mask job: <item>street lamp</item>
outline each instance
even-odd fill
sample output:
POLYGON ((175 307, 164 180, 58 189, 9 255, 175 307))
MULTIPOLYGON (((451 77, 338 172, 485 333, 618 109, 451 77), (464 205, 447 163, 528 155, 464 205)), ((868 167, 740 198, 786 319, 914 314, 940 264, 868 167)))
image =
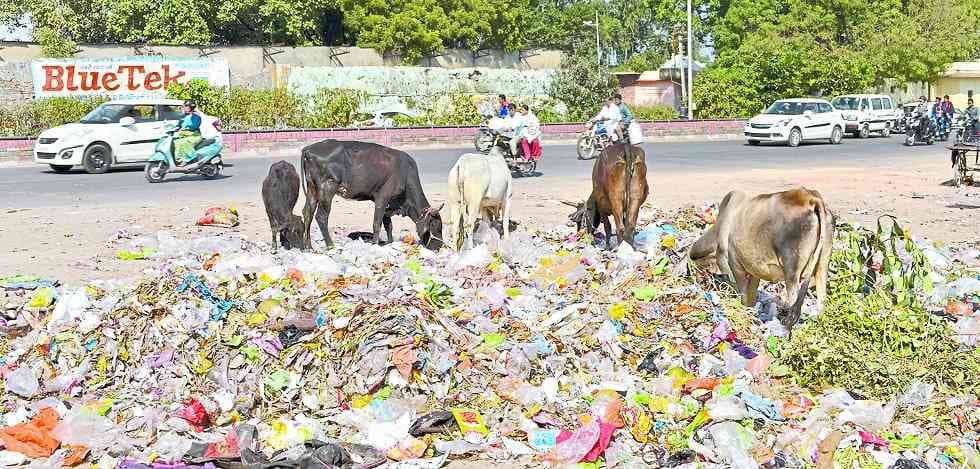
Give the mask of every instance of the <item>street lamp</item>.
POLYGON ((596 10, 595 15, 595 22, 587 21, 583 22, 583 26, 590 27, 594 27, 596 34, 596 43, 597 65, 601 66, 600 49, 599 27, 598 14, 598 10, 596 10))

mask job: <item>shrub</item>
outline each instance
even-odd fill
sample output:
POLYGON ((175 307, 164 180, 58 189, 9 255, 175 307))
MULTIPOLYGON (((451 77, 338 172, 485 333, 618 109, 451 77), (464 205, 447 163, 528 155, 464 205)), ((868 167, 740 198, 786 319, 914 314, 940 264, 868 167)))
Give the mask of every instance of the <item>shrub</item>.
POLYGON ((35 136, 49 128, 77 121, 107 99, 103 98, 79 99, 73 98, 50 98, 28 101, 12 108, 0 109, 0 136, 35 136))
POLYGON ((305 127, 325 128, 346 127, 352 124, 359 109, 366 99, 366 95, 361 91, 342 89, 322 89, 311 97, 310 108, 310 113, 306 121, 305 127))
POLYGON ((678 111, 672 106, 663 104, 653 106, 632 108, 631 110, 636 120, 672 120, 678 118, 678 111))

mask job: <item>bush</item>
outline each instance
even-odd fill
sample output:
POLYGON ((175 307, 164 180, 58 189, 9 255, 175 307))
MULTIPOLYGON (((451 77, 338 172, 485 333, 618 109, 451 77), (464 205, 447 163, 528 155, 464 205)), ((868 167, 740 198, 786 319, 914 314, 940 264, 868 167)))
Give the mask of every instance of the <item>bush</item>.
POLYGON ((107 99, 103 98, 81 99, 69 98, 49 98, 25 102, 12 108, 0 109, 0 136, 10 137, 35 136, 49 128, 77 121, 107 99))
POLYGON ((663 104, 647 107, 637 107, 631 109, 635 119, 644 121, 651 120, 673 120, 678 118, 678 112, 673 106, 663 104))

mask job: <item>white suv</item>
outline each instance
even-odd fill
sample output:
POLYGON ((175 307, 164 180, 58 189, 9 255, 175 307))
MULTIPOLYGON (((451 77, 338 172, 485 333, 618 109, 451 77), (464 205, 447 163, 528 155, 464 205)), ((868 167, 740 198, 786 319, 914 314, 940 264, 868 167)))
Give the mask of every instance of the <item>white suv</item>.
POLYGON ((835 97, 831 103, 840 110, 846 122, 845 132, 861 138, 867 138, 871 132, 877 132, 886 137, 890 135, 897 113, 890 97, 886 95, 858 94, 835 97))
POLYGON ((828 102, 822 99, 796 98, 777 101, 762 113, 752 118, 745 124, 744 134, 748 144, 756 145, 763 141, 785 143, 792 147, 796 147, 805 140, 827 140, 833 144, 841 143, 845 124, 841 114, 828 102))
POLYGON ((97 107, 78 122, 52 128, 41 133, 34 145, 34 162, 49 165, 54 171, 65 172, 77 165, 83 166, 88 173, 105 173, 112 165, 144 162, 152 155, 156 143, 165 133, 166 125, 176 123, 182 116, 182 101, 169 99, 111 100, 97 107))

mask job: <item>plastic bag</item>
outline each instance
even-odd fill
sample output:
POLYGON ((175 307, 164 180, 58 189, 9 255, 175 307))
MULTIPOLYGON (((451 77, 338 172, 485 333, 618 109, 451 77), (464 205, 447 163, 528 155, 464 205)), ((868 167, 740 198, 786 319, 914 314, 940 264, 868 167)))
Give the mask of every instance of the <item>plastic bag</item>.
POLYGON ((38 458, 51 456, 60 445, 59 441, 52 436, 51 432, 58 423, 59 416, 53 408, 45 407, 29 422, 0 429, 0 439, 4 444, 7 450, 20 453, 30 458, 38 458))
POLYGON ((839 424, 849 422, 874 432, 886 428, 891 422, 894 417, 896 409, 896 403, 894 400, 886 404, 875 401, 867 400, 859 400, 844 408, 838 416, 837 420, 839 424))
POLYGON ((751 469, 759 467, 758 463, 752 458, 748 452, 754 444, 754 437, 746 429, 736 422, 722 422, 711 426, 708 430, 714 443, 714 450, 718 456, 732 467, 743 469, 751 469))
POLYGON ((574 432, 566 439, 557 444, 544 458, 555 463, 572 464, 579 462, 589 453, 599 440, 601 429, 598 419, 593 419, 592 422, 578 429, 574 432))
POLYGON ((7 376, 6 383, 6 387, 7 391, 28 399, 34 396, 38 391, 40 387, 37 376, 31 368, 26 366, 22 366, 13 371, 7 376))
POLYGON ((727 397, 710 401, 705 405, 709 416, 714 421, 722 421, 729 420, 736 421, 744 419, 749 416, 749 414, 744 404, 737 398, 729 396, 727 397))
POLYGON ((111 420, 101 415, 95 410, 86 406, 75 406, 51 432, 53 437, 65 444, 84 446, 96 451, 101 452, 110 448, 123 448, 133 446, 129 438, 123 433, 122 428, 116 427, 111 420))
POLYGON ((909 389, 899 400, 899 404, 917 407, 921 407, 928 406, 933 394, 934 385, 917 381, 912 384, 909 389))
POLYGON ((980 343, 980 313, 975 313, 971 316, 962 318, 953 325, 954 335, 954 339, 964 345, 972 347, 980 343))

